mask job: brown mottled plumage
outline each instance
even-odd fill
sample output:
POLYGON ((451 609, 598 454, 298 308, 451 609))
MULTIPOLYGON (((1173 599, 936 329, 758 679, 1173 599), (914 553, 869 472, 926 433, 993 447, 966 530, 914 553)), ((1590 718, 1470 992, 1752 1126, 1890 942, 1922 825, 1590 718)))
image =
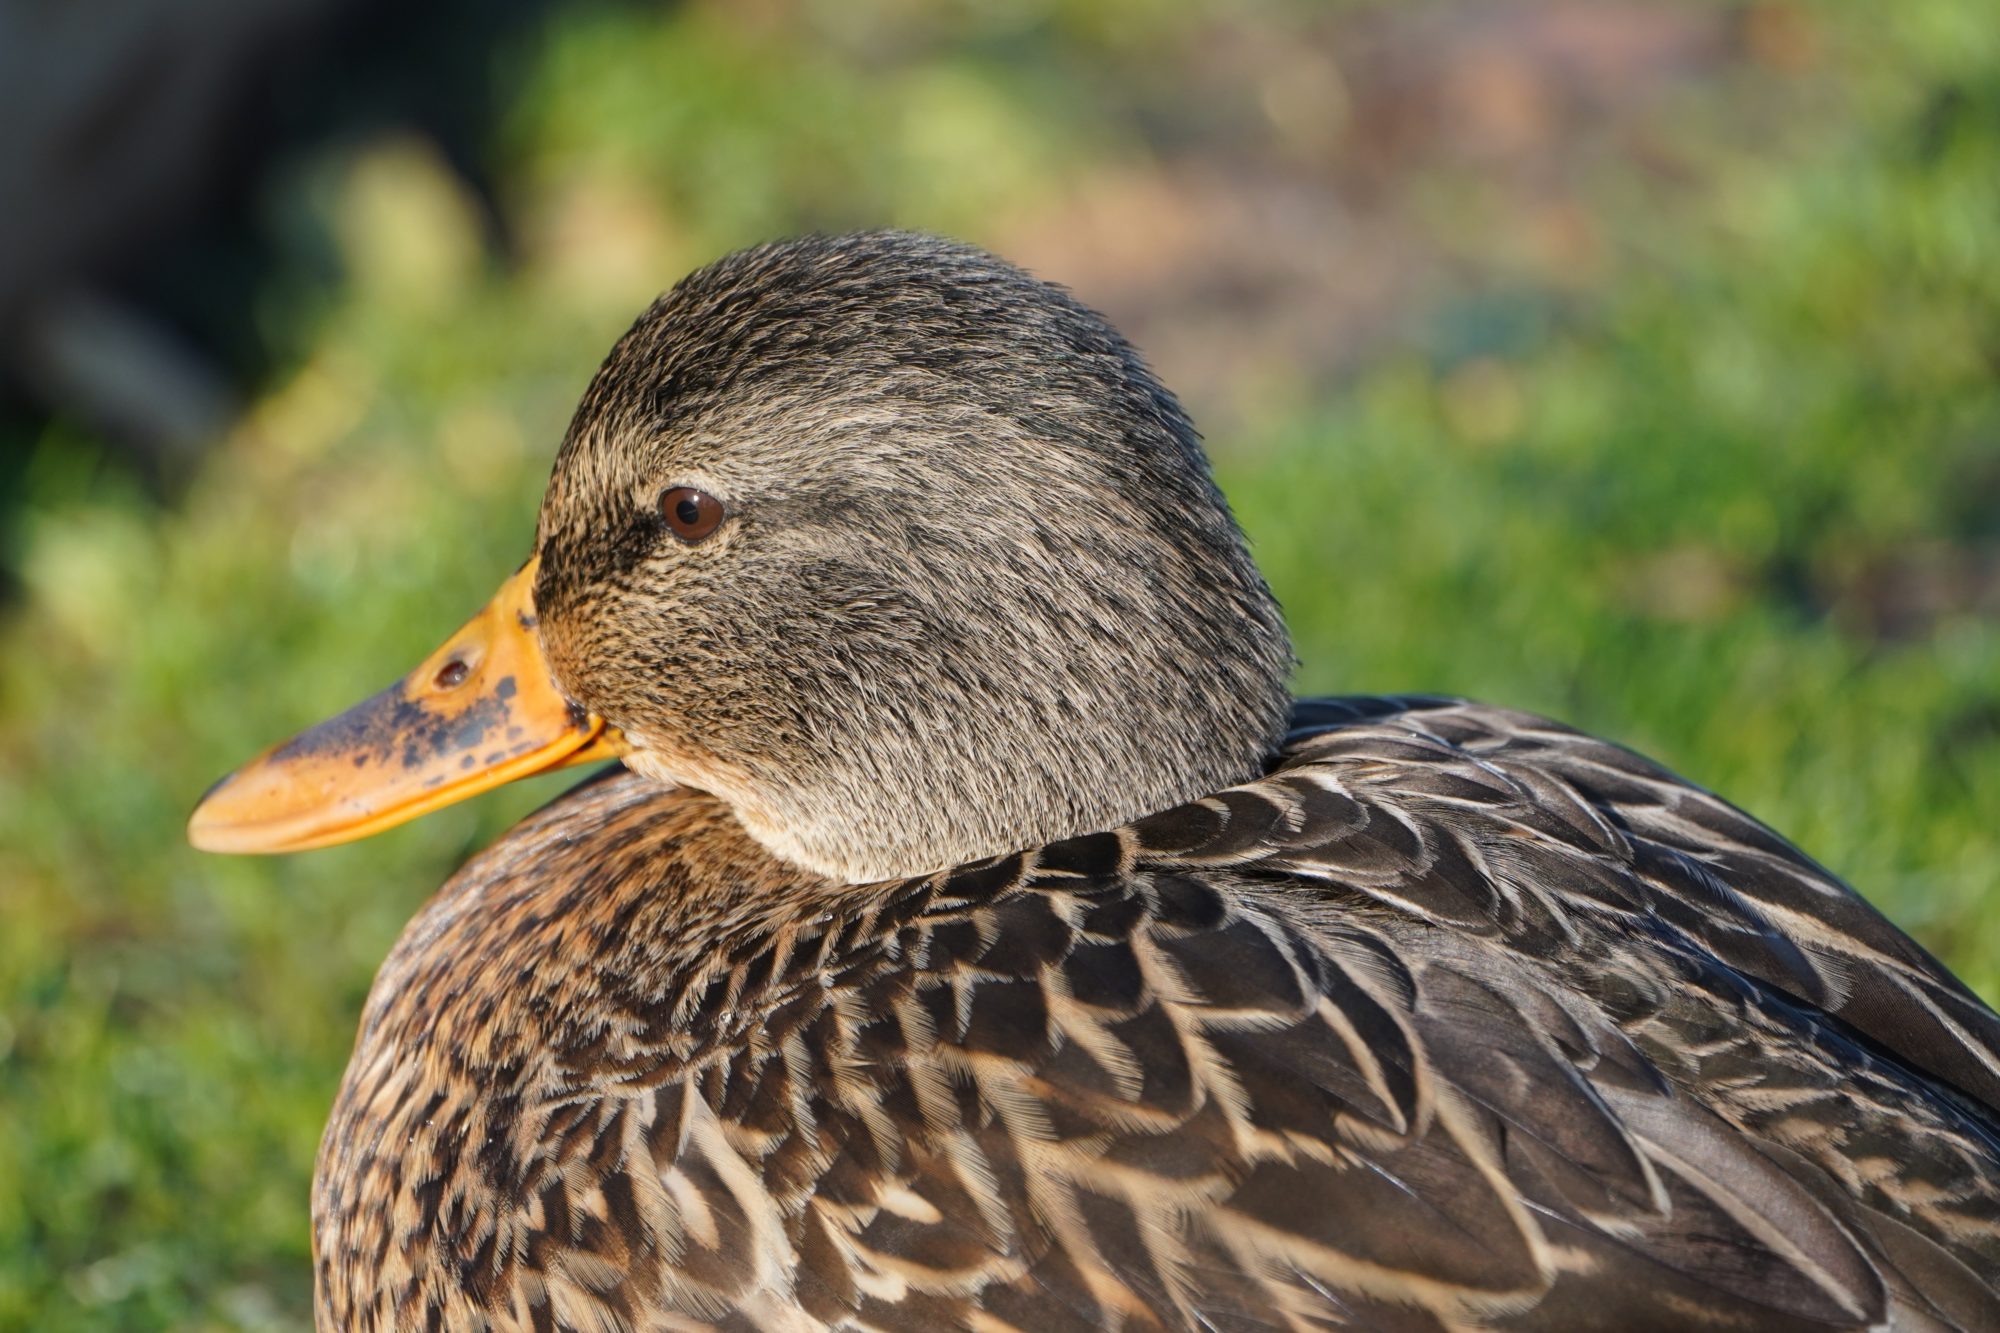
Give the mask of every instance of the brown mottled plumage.
POLYGON ((978 252, 921 237, 880 234, 764 247, 694 276, 655 306, 611 356, 564 443, 539 530, 541 633, 562 686, 632 739, 631 767, 564 796, 462 870, 412 925, 379 976, 320 1158, 314 1205, 319 1319, 323 1329, 1431 1330, 2000 1329, 2000 1020, 1849 889, 1743 813, 1615 746, 1528 716, 1443 699, 1284 701, 1284 634, 1178 408, 1113 332, 1067 297, 978 252), (687 547, 659 530, 655 496, 697 484, 730 506, 715 540, 687 547))

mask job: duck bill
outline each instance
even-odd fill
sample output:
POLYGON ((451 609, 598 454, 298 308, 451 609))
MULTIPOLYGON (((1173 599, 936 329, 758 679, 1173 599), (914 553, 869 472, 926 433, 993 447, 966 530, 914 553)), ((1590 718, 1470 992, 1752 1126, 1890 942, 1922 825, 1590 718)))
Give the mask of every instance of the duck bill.
POLYGON ((305 850, 359 839, 515 779, 574 764, 623 755, 629 748, 615 728, 569 701, 554 681, 541 645, 532 593, 538 559, 532 559, 504 583, 490 603, 404 679, 373 697, 263 753, 216 784, 201 801, 188 823, 188 838, 195 847, 212 852, 257 853, 305 850))

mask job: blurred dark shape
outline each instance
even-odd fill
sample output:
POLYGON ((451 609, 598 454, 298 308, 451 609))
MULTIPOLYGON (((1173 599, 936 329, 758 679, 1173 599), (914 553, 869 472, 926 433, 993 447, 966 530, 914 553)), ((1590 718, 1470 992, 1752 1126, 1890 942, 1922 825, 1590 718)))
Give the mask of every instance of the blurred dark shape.
POLYGON ((1936 633, 1939 623, 1956 618, 1982 617, 2000 619, 2000 548, 1938 540, 1907 545, 1834 562, 1820 575, 1835 615, 1850 632, 1881 642, 1924 642, 1936 633))
MULTIPOLYGON (((486 162, 486 140, 513 55, 536 28, 549 0, 453 0, 413 7, 380 0, 0 0, 0 308, 0 452, 19 454, 50 416, 70 417, 132 455, 153 482, 171 482, 230 419, 239 397, 291 351, 252 323, 256 294, 270 278, 280 244, 256 213, 259 181, 303 145, 399 126, 430 137, 482 202, 491 242, 505 249, 486 162)), ((331 282, 325 273, 287 276, 292 283, 331 282)), ((0 489, 20 465, 0 458, 0 489)))

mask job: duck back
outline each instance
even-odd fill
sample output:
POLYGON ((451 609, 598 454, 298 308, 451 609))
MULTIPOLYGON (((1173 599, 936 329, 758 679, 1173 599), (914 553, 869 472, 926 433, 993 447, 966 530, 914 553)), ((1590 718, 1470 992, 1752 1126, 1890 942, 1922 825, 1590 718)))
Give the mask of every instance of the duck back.
POLYGON ((1755 820, 1627 751, 1544 720, 1456 700, 1308 700, 1265 776, 1135 823, 912 880, 838 885, 774 859, 713 798, 616 771, 559 799, 466 866, 413 923, 378 977, 321 1155, 314 1205, 319 1321, 327 1329, 1304 1329, 2000 1329, 2000 1020, 1853 892, 1755 820))

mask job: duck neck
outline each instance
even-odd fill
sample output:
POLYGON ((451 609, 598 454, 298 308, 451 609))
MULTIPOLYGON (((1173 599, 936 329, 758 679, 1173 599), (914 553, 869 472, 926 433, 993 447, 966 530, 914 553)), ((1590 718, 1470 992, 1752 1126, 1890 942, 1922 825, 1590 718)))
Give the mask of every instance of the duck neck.
POLYGON ((1070 661, 1014 667, 1003 652, 975 673, 959 662, 941 663, 902 708, 840 712, 838 725, 822 725, 810 744, 784 746, 774 761, 752 764, 704 760, 694 770, 642 753, 627 760, 638 771, 718 794, 750 836, 778 858, 829 880, 850 884, 908 878, 1126 823, 1256 777, 1281 742, 1291 707, 1281 674, 1290 652, 1280 627, 1251 653, 1226 657, 1192 642, 1161 647, 1162 656, 1187 655, 1143 685, 1129 673, 1091 681, 1089 668, 1070 661), (1033 688, 1021 689, 1019 676, 1037 677, 1033 688))

